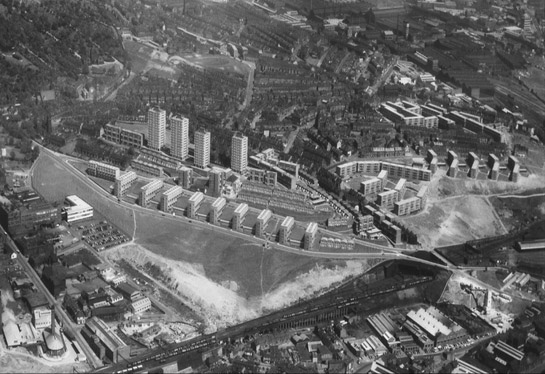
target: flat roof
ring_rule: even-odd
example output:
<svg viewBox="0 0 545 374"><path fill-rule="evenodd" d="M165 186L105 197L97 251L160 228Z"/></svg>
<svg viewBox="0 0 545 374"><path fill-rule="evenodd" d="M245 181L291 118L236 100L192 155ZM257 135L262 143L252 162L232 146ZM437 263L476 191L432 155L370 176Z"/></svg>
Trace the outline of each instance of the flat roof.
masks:
<svg viewBox="0 0 545 374"><path fill-rule="evenodd" d="M178 186L173 186L164 192L163 191L163 195L168 196L170 196L169 197L174 195L175 196L180 194L184 192L183 191L182 187Z"/></svg>
<svg viewBox="0 0 545 374"><path fill-rule="evenodd" d="M96 317L92 317L86 321L86 325L92 332L100 337L102 342L111 350L114 351L119 348L127 346L127 344L100 319Z"/></svg>
<svg viewBox="0 0 545 374"><path fill-rule="evenodd" d="M259 214L257 218L258 220L262 220L270 218L272 216L272 212L270 210L266 209L263 209Z"/></svg>
<svg viewBox="0 0 545 374"><path fill-rule="evenodd" d="M378 182L380 182L380 179L379 179L375 177L376 178L369 179L361 182L361 184L367 185L370 184Z"/></svg>
<svg viewBox="0 0 545 374"><path fill-rule="evenodd" d="M248 208L249 210L248 204L244 203L240 203L236 208L234 212L236 214L242 214L248 211Z"/></svg>
<svg viewBox="0 0 545 374"><path fill-rule="evenodd" d="M141 188L142 190L146 190L152 188L161 188L163 185L163 181L159 179L155 179L153 180L142 187Z"/></svg>
<svg viewBox="0 0 545 374"><path fill-rule="evenodd" d="M226 199L222 197L218 197L212 204L212 208L223 207L226 203Z"/></svg>
<svg viewBox="0 0 545 374"><path fill-rule="evenodd" d="M394 189L397 190L401 190L405 185L407 181L405 178L401 178L397 183Z"/></svg>
<svg viewBox="0 0 545 374"><path fill-rule="evenodd" d="M307 227L305 232L308 234L313 234L317 232L318 230L318 224L315 222L311 222Z"/></svg>
<svg viewBox="0 0 545 374"><path fill-rule="evenodd" d="M70 204L73 207L78 207L88 209L92 209L92 206L91 206L83 200L77 196L75 195L69 195L71 196L67 196L66 199Z"/></svg>
<svg viewBox="0 0 545 374"><path fill-rule="evenodd" d="M379 173L377 178L381 179L383 178L387 178L388 171L386 170L381 170Z"/></svg>
<svg viewBox="0 0 545 374"><path fill-rule="evenodd" d="M281 227L289 227L293 225L294 223L294 218L290 216L286 216L282 222L281 225Z"/></svg>
<svg viewBox="0 0 545 374"><path fill-rule="evenodd" d="M189 199L190 202L199 202L203 200L204 198L204 194L202 192L198 191L199 192L195 192Z"/></svg>

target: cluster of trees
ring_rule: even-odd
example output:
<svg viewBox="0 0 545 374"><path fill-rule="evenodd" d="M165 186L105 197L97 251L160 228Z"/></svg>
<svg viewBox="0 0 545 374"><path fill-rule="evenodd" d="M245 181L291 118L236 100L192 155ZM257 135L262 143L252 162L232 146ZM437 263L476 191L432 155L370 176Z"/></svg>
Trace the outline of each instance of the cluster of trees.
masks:
<svg viewBox="0 0 545 374"><path fill-rule="evenodd" d="M75 152L95 160L102 160L119 166L124 169L128 167L134 155L134 150L131 152L133 155L129 154L129 151L121 151L100 141L90 142L88 140L78 139L75 148Z"/></svg>
<svg viewBox="0 0 545 374"><path fill-rule="evenodd" d="M58 0L46 0L39 2L19 2L8 0L0 0L0 4L5 7L6 12L0 14L0 51L9 55L16 51L18 57L17 61L0 56L0 102L11 103L17 101L21 102L31 97L42 89L49 89L55 86L57 77L64 76L76 80L82 72L88 72L88 65L111 59L110 55L125 63L126 55L116 31L111 25L115 25L116 19L102 2L96 0L84 3Z"/></svg>
<svg viewBox="0 0 545 374"><path fill-rule="evenodd" d="M335 193L333 194L339 195L341 191L341 178L335 174L330 172L324 168L320 168L317 173L317 177L319 186L325 190L330 193Z"/></svg>

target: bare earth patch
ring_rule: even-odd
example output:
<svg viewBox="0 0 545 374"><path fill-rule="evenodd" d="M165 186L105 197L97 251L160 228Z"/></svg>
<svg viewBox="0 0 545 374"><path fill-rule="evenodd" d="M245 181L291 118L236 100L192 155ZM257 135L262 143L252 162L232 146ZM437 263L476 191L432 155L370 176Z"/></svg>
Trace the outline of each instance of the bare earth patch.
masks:
<svg viewBox="0 0 545 374"><path fill-rule="evenodd" d="M464 242L469 240L503 234L505 232L494 210L488 203L485 197L469 195L433 202L429 202L425 212L402 220L407 225L418 235L419 241L424 247L430 248Z"/></svg>
<svg viewBox="0 0 545 374"><path fill-rule="evenodd" d="M338 265L334 268L328 268L317 265L308 272L300 274L292 280L284 282L278 287L266 292L262 295L246 298L237 293L236 282L215 282L206 276L203 265L169 259L156 254L136 244L132 244L112 250L107 253L108 258L113 261L124 259L137 266L142 266L147 263L151 263L160 268L163 278L163 283L168 282L166 286L175 291L184 302L199 313L204 319L211 330L238 323L258 317L265 311L275 310L324 290L331 285L342 281L348 277L361 274L367 267L367 262L348 261L345 266Z"/></svg>

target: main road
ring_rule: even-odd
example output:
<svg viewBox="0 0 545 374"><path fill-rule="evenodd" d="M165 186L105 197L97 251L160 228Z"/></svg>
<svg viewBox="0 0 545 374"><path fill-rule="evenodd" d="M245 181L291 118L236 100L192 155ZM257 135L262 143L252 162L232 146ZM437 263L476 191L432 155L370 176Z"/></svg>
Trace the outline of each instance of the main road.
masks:
<svg viewBox="0 0 545 374"><path fill-rule="evenodd" d="M116 197L107 192L91 180L79 170L69 163L71 158L57 153L41 146L41 151L52 159L54 163L72 174L93 191L117 206L130 209L135 212L159 218L181 222L201 228L215 231L222 230L225 234L261 245L265 246L269 245L274 249L299 255L320 258L353 260L362 259L378 258L391 259L404 259L444 268L451 268L450 266L442 265L429 261L417 258L403 254L392 248L361 241L360 244L375 251L371 253L353 252L323 252L303 250L273 242L265 238L261 238L235 231L224 227L218 226L205 222L178 215L174 216L152 209L145 208L135 204L130 204L122 201L118 201ZM377 249L381 253L376 253Z"/></svg>
<svg viewBox="0 0 545 374"><path fill-rule="evenodd" d="M70 333L79 344L92 368L98 368L104 365L99 358L98 359L82 336L77 328L58 302L51 294L33 268L19 250L15 243L1 225L0 227L0 231L7 239L7 245L13 252L17 254L17 259L27 274L38 291L44 295L51 306L53 306L56 314L61 321L64 329L70 332Z"/></svg>

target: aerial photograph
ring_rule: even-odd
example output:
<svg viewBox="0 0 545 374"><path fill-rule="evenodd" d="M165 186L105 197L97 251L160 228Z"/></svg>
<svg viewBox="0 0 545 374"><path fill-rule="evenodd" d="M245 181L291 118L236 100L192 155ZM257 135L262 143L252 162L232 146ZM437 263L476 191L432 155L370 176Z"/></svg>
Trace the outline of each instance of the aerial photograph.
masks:
<svg viewBox="0 0 545 374"><path fill-rule="evenodd" d="M283 373L444 374L545 373L545 0L0 0L0 373Z"/></svg>

